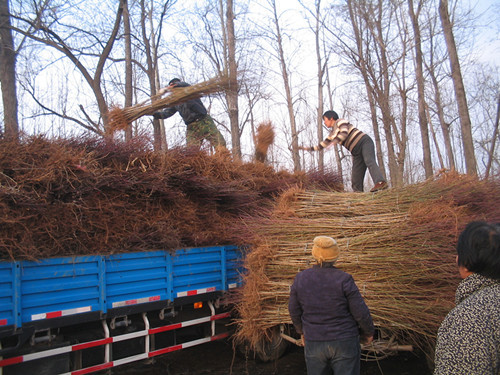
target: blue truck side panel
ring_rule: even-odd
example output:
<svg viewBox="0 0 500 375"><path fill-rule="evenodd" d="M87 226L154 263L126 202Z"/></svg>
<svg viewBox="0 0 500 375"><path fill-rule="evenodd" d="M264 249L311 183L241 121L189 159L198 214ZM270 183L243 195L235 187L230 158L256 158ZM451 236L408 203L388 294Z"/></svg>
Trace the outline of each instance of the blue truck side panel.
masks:
<svg viewBox="0 0 500 375"><path fill-rule="evenodd" d="M13 262L9 263L0 263L0 326L15 325L20 323L20 321L17 317L17 301L16 274L17 262Z"/></svg>
<svg viewBox="0 0 500 375"><path fill-rule="evenodd" d="M158 297L157 300L169 300L168 284L167 280L169 276L167 264L170 260L171 255L164 251L153 251L155 252L132 253L113 255L105 258L106 269L105 274L106 296L106 310L115 307L117 303L151 297Z"/></svg>
<svg viewBox="0 0 500 375"><path fill-rule="evenodd" d="M125 253L106 256L83 256L45 259L38 261L0 262L0 330L8 326L19 328L24 324L57 317L88 312L98 312L104 315L113 308L142 303L163 301L167 304L182 296L215 291L224 291L241 285L242 252L237 246L216 246L199 248L179 249L174 252L160 251Z"/></svg>
<svg viewBox="0 0 500 375"><path fill-rule="evenodd" d="M21 315L21 323L50 318L58 312L84 307L88 307L89 311L98 311L101 306L100 301L99 264L100 260L98 256L87 256L83 257L46 259L37 262L31 261L20 262L20 278L19 293L21 297L20 311Z"/></svg>

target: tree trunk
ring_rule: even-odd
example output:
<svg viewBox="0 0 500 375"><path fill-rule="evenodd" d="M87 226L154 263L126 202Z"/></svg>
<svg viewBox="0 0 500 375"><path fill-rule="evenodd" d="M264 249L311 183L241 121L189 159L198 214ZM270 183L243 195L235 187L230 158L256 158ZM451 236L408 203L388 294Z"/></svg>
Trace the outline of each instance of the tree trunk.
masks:
<svg viewBox="0 0 500 375"><path fill-rule="evenodd" d="M156 95L161 84L159 78L158 66L157 47L156 40L160 38L161 34L161 26L157 36L154 32L152 17L152 10L147 13L145 0L140 0L141 12L141 19L140 23L142 34L142 38L145 51L146 63L146 71L149 82L151 96ZM165 133L164 120L154 119L153 121L153 146L155 151L166 150L168 147ZM166 4L161 14L160 26L166 11ZM148 28L147 25L148 21L150 26L150 33L147 32Z"/></svg>
<svg viewBox="0 0 500 375"><path fill-rule="evenodd" d="M335 144L334 148L337 171L341 179L342 184L344 185L344 179L342 165L343 153L341 156L341 145L339 148L339 144ZM328 96L330 106L329 108L333 110L333 91L331 87L328 65L326 65L326 69L325 69L327 80L327 87L329 95Z"/></svg>
<svg viewBox="0 0 500 375"><path fill-rule="evenodd" d="M16 87L16 54L12 37L8 0L0 0L0 78L2 93L4 116L4 136L8 139L17 140L19 133L18 116L17 118L18 107Z"/></svg>
<svg viewBox="0 0 500 375"><path fill-rule="evenodd" d="M228 57L229 77L230 85L228 91L228 104L232 142L232 155L238 159L241 159L241 146L239 122L238 95L237 67L236 54L236 40L234 26L234 18L235 18L233 9L234 7L233 0L227 0L226 18L227 28L227 39Z"/></svg>
<svg viewBox="0 0 500 375"><path fill-rule="evenodd" d="M477 176L477 168L472 135L472 129L465 90L463 82L459 60L455 42L451 23L448 12L448 0L440 0L439 5L439 13L446 42L447 49L449 57L454 87L458 108L461 127L462 141L463 145L466 169L467 174Z"/></svg>
<svg viewBox="0 0 500 375"><path fill-rule="evenodd" d="M133 99L132 78L132 64L131 41L130 14L129 13L128 1L124 0L124 7L123 18L124 30L125 52L125 102L124 106L128 107L132 106ZM129 142L132 138L132 124L128 124L127 128L125 130L125 140Z"/></svg>
<svg viewBox="0 0 500 375"><path fill-rule="evenodd" d="M322 118L323 112L323 81L324 71L323 64L321 56L320 43L319 32L320 34L320 8L321 0L316 0L316 11L315 40L316 53L317 69L317 75L318 83L317 92L318 96L317 119L317 127L318 143L323 140L323 122ZM324 172L324 153L322 149L318 154L318 170Z"/></svg>
<svg viewBox="0 0 500 375"><path fill-rule="evenodd" d="M431 64L427 69L429 73L430 78L434 88L434 99L436 107L436 111L438 116L443 138L448 162L447 167L452 170L456 170L455 161L455 157L453 151L449 129L448 125L445 120L444 111L442 103L439 85L435 72L434 66Z"/></svg>
<svg viewBox="0 0 500 375"><path fill-rule="evenodd" d="M414 34L415 60L415 69L418 99L418 117L420 129L422 145L423 147L423 158L425 175L426 179L433 177L433 171L430 146L428 124L426 114L423 67L423 61L421 45L420 27L418 21L418 15L420 11L420 3L419 3L417 12L415 12L413 0L409 0L409 13L413 28Z"/></svg>
<svg viewBox="0 0 500 375"><path fill-rule="evenodd" d="M292 158L294 166L294 171L301 171L299 148L298 150L298 136L293 106L293 102L291 90L285 57L283 47L281 32L278 19L276 5L274 0L272 2L276 31L277 45L281 70L285 91L291 130L291 142L292 140L291 148Z"/></svg>
<svg viewBox="0 0 500 375"><path fill-rule="evenodd" d="M497 105L497 109L496 120L495 122L493 135L491 149L488 156L488 160L486 168L485 177L487 180L489 177L490 171L493 159L494 159L495 155L495 151L496 143L498 139L498 134L500 115L500 95L498 98Z"/></svg>

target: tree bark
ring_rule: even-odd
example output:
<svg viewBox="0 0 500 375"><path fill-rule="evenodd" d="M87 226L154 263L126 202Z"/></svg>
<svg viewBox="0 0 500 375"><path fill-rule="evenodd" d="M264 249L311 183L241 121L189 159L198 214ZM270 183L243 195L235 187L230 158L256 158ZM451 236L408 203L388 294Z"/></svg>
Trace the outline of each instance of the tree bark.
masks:
<svg viewBox="0 0 500 375"><path fill-rule="evenodd" d="M124 0L123 25L124 25L125 57L125 102L124 106L128 107L132 106L133 100L132 77L132 56L131 47L132 49L131 37L130 16L128 4L128 0ZM129 142L132 138L132 124L128 124L127 128L125 130L125 140Z"/></svg>
<svg viewBox="0 0 500 375"><path fill-rule="evenodd" d="M8 0L0 0L0 77L4 114L4 136L8 139L17 140L19 135L18 112L18 106L16 84L16 53L14 46L11 28Z"/></svg>
<svg viewBox="0 0 500 375"><path fill-rule="evenodd" d="M434 67L431 61L431 65L426 68L429 73L434 90L434 99L436 108L435 108L438 117L445 146L446 153L448 162L447 167L452 170L456 170L455 161L455 156L454 156L448 124L446 122L444 112L438 80L436 76Z"/></svg>
<svg viewBox="0 0 500 375"><path fill-rule="evenodd" d="M235 18L233 9L234 7L233 0L227 0L226 7L227 50L227 63L229 74L229 79L230 85L226 95L228 106L231 131L232 147L232 155L237 159L241 159L241 146L239 122L238 95L237 65L236 56L236 40L234 26L234 18Z"/></svg>
<svg viewBox="0 0 500 375"><path fill-rule="evenodd" d="M448 0L440 0L439 5L439 13L446 42L447 49L449 57L455 93L457 102L461 128L462 139L466 169L467 174L477 176L477 164L474 151L474 147L472 135L472 129L463 79L451 23L448 11Z"/></svg>
<svg viewBox="0 0 500 375"><path fill-rule="evenodd" d="M291 149L294 171L300 171L301 169L300 156L298 146L298 138L296 122L293 107L293 102L287 66L284 53L280 26L277 14L276 1L272 0L273 13L276 32L276 39L281 70L284 85L291 130Z"/></svg>
<svg viewBox="0 0 500 375"><path fill-rule="evenodd" d="M318 85L317 88L318 99L317 116L317 127L318 143L323 140L323 122L322 117L323 113L323 83L324 71L323 62L321 57L320 40L319 36L320 30L320 20L319 22L321 0L316 0L316 12L315 17L316 21L315 26L315 46L316 50L317 72ZM318 170L324 172L324 153L322 149L318 154Z"/></svg>
<svg viewBox="0 0 500 375"><path fill-rule="evenodd" d="M495 156L495 153L496 143L498 139L499 130L500 110L500 97L499 95L497 102L497 109L496 120L495 122L493 135L491 149L489 153L487 165L486 167L485 178L488 179L490 173L492 162Z"/></svg>
<svg viewBox="0 0 500 375"><path fill-rule="evenodd" d="M415 70L417 87L418 105L418 115L423 151L423 159L425 175L426 179L433 177L433 171L430 146L428 124L426 114L426 109L424 85L423 62L421 43L420 27L418 21L418 15L420 12L421 3L419 2L416 13L414 7L413 0L409 0L409 13L413 28L414 34L415 60Z"/></svg>

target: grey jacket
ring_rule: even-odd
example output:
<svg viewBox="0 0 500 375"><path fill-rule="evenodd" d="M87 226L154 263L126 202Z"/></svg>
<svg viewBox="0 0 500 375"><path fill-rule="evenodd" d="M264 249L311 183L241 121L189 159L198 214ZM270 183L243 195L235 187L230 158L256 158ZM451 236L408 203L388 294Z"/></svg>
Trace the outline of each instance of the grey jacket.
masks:
<svg viewBox="0 0 500 375"><path fill-rule="evenodd" d="M500 280L494 280L474 273L462 280L457 289L455 301L456 305L448 314L443 321L438 331L435 355L435 375L500 375Z"/></svg>

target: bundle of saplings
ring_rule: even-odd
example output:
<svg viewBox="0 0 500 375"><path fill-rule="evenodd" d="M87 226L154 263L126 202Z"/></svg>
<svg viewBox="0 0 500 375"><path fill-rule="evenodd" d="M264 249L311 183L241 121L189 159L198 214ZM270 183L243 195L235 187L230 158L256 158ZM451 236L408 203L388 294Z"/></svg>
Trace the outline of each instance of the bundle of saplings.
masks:
<svg viewBox="0 0 500 375"><path fill-rule="evenodd" d="M0 140L0 260L37 259L51 257L157 250L169 250L186 247L245 243L246 219L270 209L276 197L291 186L298 186L342 190L342 185L337 174L292 174L285 171L277 172L262 162L243 162L234 160L229 153L211 154L203 150L177 148L162 152L152 152L147 141L138 139L128 143L115 142L101 138L49 139L42 137L29 137L16 142Z"/></svg>
<svg viewBox="0 0 500 375"><path fill-rule="evenodd" d="M247 272L238 308L240 316L237 338L254 346L270 337L271 328L283 323L291 324L288 309L289 288L298 272L312 265L311 247L314 236L325 235L335 238L341 250L336 266L352 275L371 312L375 323L386 338L424 349L432 348L439 325L446 314L454 305L454 294L460 280L455 258L457 237L467 223L474 220L500 221L500 185L498 180L482 181L469 177L450 173L422 183L375 193L357 193L333 192L293 189L283 194L272 215L259 221L252 222L252 246L245 263Z"/></svg>

